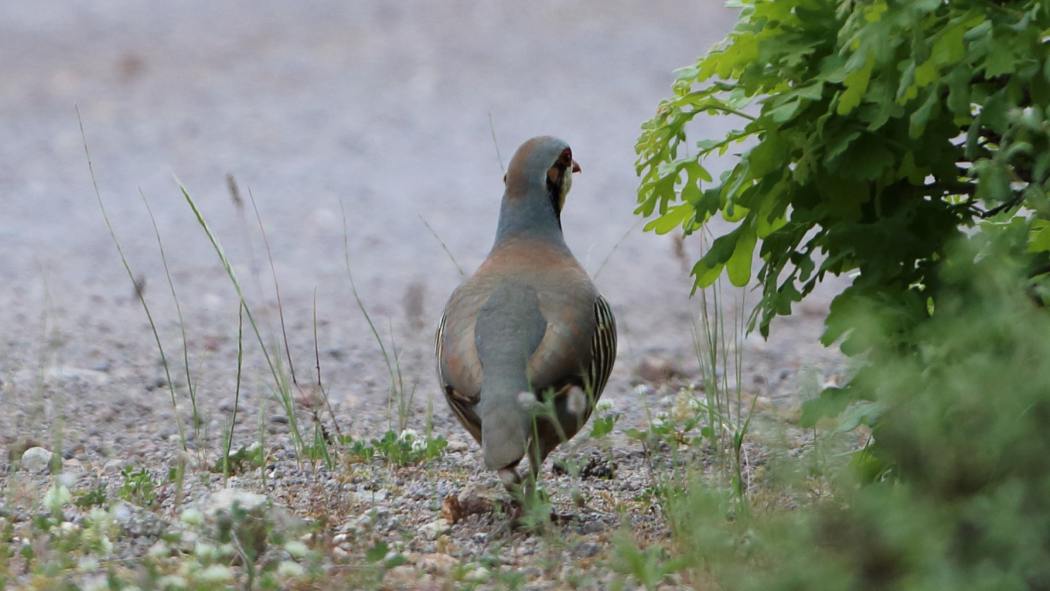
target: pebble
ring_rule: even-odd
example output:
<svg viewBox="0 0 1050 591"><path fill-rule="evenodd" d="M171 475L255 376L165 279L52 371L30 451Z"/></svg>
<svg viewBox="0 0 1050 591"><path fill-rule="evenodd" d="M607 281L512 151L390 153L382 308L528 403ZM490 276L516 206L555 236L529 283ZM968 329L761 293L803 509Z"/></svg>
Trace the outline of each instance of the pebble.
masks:
<svg viewBox="0 0 1050 591"><path fill-rule="evenodd" d="M600 552L601 548L596 542L585 541L577 545L574 552L577 557L586 558L592 557L596 555Z"/></svg>
<svg viewBox="0 0 1050 591"><path fill-rule="evenodd" d="M109 381L109 377L105 372L90 369L73 367L52 367L47 372L47 377L56 381L67 382L77 381L84 382L97 386L105 385Z"/></svg>
<svg viewBox="0 0 1050 591"><path fill-rule="evenodd" d="M41 447L31 447L22 454L21 463L21 467L28 472L37 473L43 473L47 471L53 455L51 451Z"/></svg>
<svg viewBox="0 0 1050 591"><path fill-rule="evenodd" d="M458 439L452 439L448 441L446 449L447 452L452 453L460 453L465 452L469 450L469 445L465 441Z"/></svg>
<svg viewBox="0 0 1050 591"><path fill-rule="evenodd" d="M109 460L104 463L102 469L104 473L109 474L115 474L120 472L123 466L124 462L122 460L114 458Z"/></svg>
<svg viewBox="0 0 1050 591"><path fill-rule="evenodd" d="M428 540L434 540L449 531L451 527L448 521L443 518L442 517L419 528L420 533Z"/></svg>
<svg viewBox="0 0 1050 591"><path fill-rule="evenodd" d="M418 561L418 566L427 573L442 575L447 573L460 562L457 559L447 554L439 553L429 553L421 556Z"/></svg>
<svg viewBox="0 0 1050 591"><path fill-rule="evenodd" d="M383 581L389 588L402 589L419 588L421 581L415 568L407 563L390 569L384 576Z"/></svg>
<svg viewBox="0 0 1050 591"><path fill-rule="evenodd" d="M677 376L681 375L682 372L677 368L673 362L667 359L651 356L646 356L638 365L635 370L636 375L643 380L657 384L665 382Z"/></svg>

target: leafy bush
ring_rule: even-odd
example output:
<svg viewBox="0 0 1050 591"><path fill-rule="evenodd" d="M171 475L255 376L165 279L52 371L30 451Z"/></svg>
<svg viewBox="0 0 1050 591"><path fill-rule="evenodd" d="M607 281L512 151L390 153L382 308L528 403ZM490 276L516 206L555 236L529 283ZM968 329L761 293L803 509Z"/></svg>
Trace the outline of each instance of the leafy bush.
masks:
<svg viewBox="0 0 1050 591"><path fill-rule="evenodd" d="M1026 256L1021 280L1050 271L1050 201L1047 197L1050 163L1050 50L1044 33L1050 26L1050 6L1045 1L931 0L896 1L806 0L740 0L741 18L728 38L693 65L679 71L672 98L663 101L638 140L639 214L652 219L645 228L662 234L679 228L692 233L719 213L735 227L714 241L692 270L697 288L710 285L725 271L732 283L742 287L751 279L753 252L760 241L762 297L750 322L767 335L771 318L789 311L828 274L856 273L852 285L833 302L823 341L828 344L844 336L843 350L852 355L869 349L876 338L911 344L910 330L930 317L945 289L936 281L947 243L970 233L965 229L989 218L1022 225L1028 238L1013 254ZM720 137L697 140L695 152L686 142L694 118L711 115L737 117L744 125ZM707 161L737 146L745 152L717 182L706 169ZM879 330L861 330L849 320L877 307Z"/></svg>
<svg viewBox="0 0 1050 591"><path fill-rule="evenodd" d="M976 239L983 255L978 257L966 241L957 253L951 248L938 280L950 294L941 298L936 315L916 331L925 346L884 356L884 363L853 384L886 411L874 432L877 444L840 468L833 495L797 509L733 513L732 495L712 489L709 483L680 490L666 501L676 551L643 570L648 573L674 571L699 587L738 589L1050 589L1050 429L1050 363L1050 317L1015 286L1027 269L1003 254L1028 238L1021 228L990 239ZM870 320L859 318L850 321L865 325ZM892 469L896 478L884 477Z"/></svg>

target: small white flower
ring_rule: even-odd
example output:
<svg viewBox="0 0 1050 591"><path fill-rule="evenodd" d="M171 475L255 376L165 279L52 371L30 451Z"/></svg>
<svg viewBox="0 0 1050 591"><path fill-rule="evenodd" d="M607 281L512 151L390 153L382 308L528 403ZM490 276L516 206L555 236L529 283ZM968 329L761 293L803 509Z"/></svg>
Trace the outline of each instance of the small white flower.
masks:
<svg viewBox="0 0 1050 591"><path fill-rule="evenodd" d="M427 447L427 443L422 439L414 439L411 443L411 450L414 452L420 452L424 451Z"/></svg>
<svg viewBox="0 0 1050 591"><path fill-rule="evenodd" d="M187 525L198 526L203 523L203 514L198 509L190 507L183 511L180 516L180 520Z"/></svg>
<svg viewBox="0 0 1050 591"><path fill-rule="evenodd" d="M291 556L298 559L303 557L307 554L308 550L307 546L302 542L298 540L292 540L285 543L284 548Z"/></svg>
<svg viewBox="0 0 1050 591"><path fill-rule="evenodd" d="M161 589L185 589L188 585L186 579L180 576L174 575L161 576L157 581L157 587Z"/></svg>
<svg viewBox="0 0 1050 591"><path fill-rule="evenodd" d="M166 556L170 553L170 549L164 541L157 541L148 549L147 554L150 557L156 559L162 558Z"/></svg>
<svg viewBox="0 0 1050 591"><path fill-rule="evenodd" d="M220 544L217 548L218 554L222 556L231 556L235 554L236 550L232 543L226 543L224 544Z"/></svg>
<svg viewBox="0 0 1050 591"><path fill-rule="evenodd" d="M196 578L201 582L214 583L221 583L233 580L233 572L229 567L218 564L214 564L205 568L198 573Z"/></svg>
<svg viewBox="0 0 1050 591"><path fill-rule="evenodd" d="M194 554L202 560L208 560L216 558L219 556L218 548L211 544L204 542L197 542L194 548Z"/></svg>
<svg viewBox="0 0 1050 591"><path fill-rule="evenodd" d="M299 577L304 575L305 571L301 565L293 561L282 561L277 568L278 575L284 577Z"/></svg>
<svg viewBox="0 0 1050 591"><path fill-rule="evenodd" d="M105 511L97 507L92 509L88 515L88 521L99 526L106 527L109 522L109 514Z"/></svg>
<svg viewBox="0 0 1050 591"><path fill-rule="evenodd" d="M596 410L599 412L611 411L614 406L612 402L607 400L599 401L596 406Z"/></svg>
<svg viewBox="0 0 1050 591"><path fill-rule="evenodd" d="M45 507L54 512L59 512L63 506L69 504L72 500L72 496L68 487L60 484L53 484L45 493L43 501Z"/></svg>
<svg viewBox="0 0 1050 591"><path fill-rule="evenodd" d="M105 591L109 589L107 578L103 575L99 575L97 576L91 577L86 580L81 588L85 591ZM123 588L128 590L128 587Z"/></svg>
<svg viewBox="0 0 1050 591"><path fill-rule="evenodd" d="M93 571L99 568L99 564L98 560L93 557L89 556L83 556L78 561L77 568L81 571Z"/></svg>
<svg viewBox="0 0 1050 591"><path fill-rule="evenodd" d="M399 435L398 440L405 442L411 442L419 438L419 435L417 431L413 429L404 429Z"/></svg>

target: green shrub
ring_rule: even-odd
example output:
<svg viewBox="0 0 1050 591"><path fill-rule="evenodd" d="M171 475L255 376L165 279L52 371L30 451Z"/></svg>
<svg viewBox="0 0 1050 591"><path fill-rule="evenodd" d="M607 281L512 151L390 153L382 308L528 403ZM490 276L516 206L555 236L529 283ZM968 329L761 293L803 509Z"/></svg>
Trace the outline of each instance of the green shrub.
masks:
<svg viewBox="0 0 1050 591"><path fill-rule="evenodd" d="M734 285L743 286L752 278L752 256L759 242L761 297L751 321L766 335L773 316L786 314L828 274L856 273L851 285L833 303L823 340L827 345L843 336L843 350L851 355L870 349L876 337L912 344L911 330L930 316L944 290L936 281L946 246L984 218L1015 222L1027 231L1027 239L1012 255L1024 257L1025 276L1048 273L1050 244L1050 47L1044 36L1050 25L1050 5L1044 0L911 0L739 0L740 19L730 36L692 66L679 71L673 94L644 126L637 147L640 184L637 213L651 219L646 229L662 234L678 228L693 233L719 213L735 227L715 241L693 268L696 288L711 285L724 270ZM725 115L739 120L743 126L720 136L687 143L694 118ZM737 146L744 152L717 181L704 166ZM878 331L862 330L850 321L869 308L879 308Z"/></svg>
<svg viewBox="0 0 1050 591"><path fill-rule="evenodd" d="M711 578L726 589L1050 589L1050 392L1050 316L1016 287L1027 270L1006 254L1027 238L1023 228L994 237L966 241L950 254L937 278L946 291L931 319L915 331L922 345L915 349L884 352L881 363L856 378L850 386L885 410L874 431L875 444L840 469L833 496L797 509L732 513L731 495L701 484L669 497L666 503L677 552L666 560L696 585ZM866 325L871 319L856 318L850 322ZM646 572L662 572L656 565Z"/></svg>

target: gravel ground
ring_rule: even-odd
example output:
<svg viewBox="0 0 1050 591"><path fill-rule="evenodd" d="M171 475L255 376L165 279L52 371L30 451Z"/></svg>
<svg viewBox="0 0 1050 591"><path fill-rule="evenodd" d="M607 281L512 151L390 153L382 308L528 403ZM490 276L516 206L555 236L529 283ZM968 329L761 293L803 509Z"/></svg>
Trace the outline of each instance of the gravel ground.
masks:
<svg viewBox="0 0 1050 591"><path fill-rule="evenodd" d="M625 428L645 428L652 413L673 407L678 388L698 378L689 324L698 303L688 298L687 260L697 254L692 244L678 257L672 239L633 231L633 144L640 124L669 90L672 69L689 63L729 29L734 14L713 1L605 1L509 3L425 2L185 2L162 4L101 0L93 3L0 4L0 56L5 57L5 82L0 91L0 328L1 472L33 444L53 449L55 433L79 487L101 480L112 492L120 485L120 466L147 466L159 476L177 462L178 438L165 376L149 326L107 234L92 190L74 108L81 111L102 195L173 362L181 416L189 423L177 317L139 189L155 211L185 318L190 362L204 423L191 443L191 461L213 461L235 394L238 302L229 282L173 181L173 173L191 190L233 262L268 340L277 343L279 321L266 254L251 209L232 200L227 175L257 198L272 250L294 367L304 383L315 375L313 301L321 370L341 429L357 439L377 437L390 426L387 368L351 295L344 265L340 201L345 207L354 280L388 344L395 341L406 381L416 392L410 426L422 429L431 408L434 431L451 441L448 452L424 468L391 469L374 462L318 472L297 466L258 346L248 342L237 447L267 432L268 478L244 474L234 484L266 493L302 518L328 518L323 533L331 548L352 547L355 534L403 540L411 561L387 585L425 570L437 580L455 564L476 564L489 554L539 588L563 586L576 570L601 574L610 537L626 522L642 537L663 535L658 516L635 499L651 484L641 447L623 436ZM505 532L494 516L471 516L449 527L439 522L444 498L496 485L494 477L480 469L480 453L454 421L435 387L431 344L436 318L460 276L423 219L465 269L474 269L491 244L503 176L490 129L490 116L503 161L523 139L546 132L566 138L583 166L563 217L569 243L613 305L621 331L621 351L605 397L622 417L610 439L576 441L552 459L595 456L617 464L614 480L545 473L556 510L569 515L557 545L545 537ZM815 344L834 285L828 285L791 318L776 322L772 340L747 337L742 387L770 417L788 419L797 411L800 382L833 380L842 371L839 357ZM2 484L9 506L47 484L46 476L27 474ZM203 498L223 486L221 477L201 471L189 490L190 498ZM165 485L157 518L172 519L173 492ZM718 134L733 122L710 120L699 131ZM123 549L132 558L143 550L133 545ZM585 509L573 502L581 490Z"/></svg>

